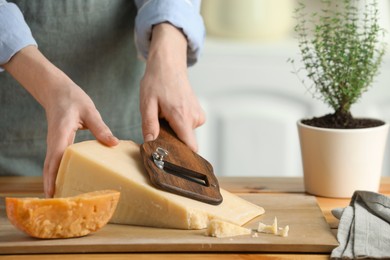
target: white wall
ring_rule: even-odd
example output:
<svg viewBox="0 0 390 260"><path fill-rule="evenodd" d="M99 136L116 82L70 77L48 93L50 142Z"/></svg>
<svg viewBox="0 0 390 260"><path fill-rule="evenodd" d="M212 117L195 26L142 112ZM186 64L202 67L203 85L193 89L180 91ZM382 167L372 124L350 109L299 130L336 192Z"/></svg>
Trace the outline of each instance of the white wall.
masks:
<svg viewBox="0 0 390 260"><path fill-rule="evenodd" d="M222 176L301 176L302 172L299 143L296 126L296 121L303 117L319 116L332 111L319 100L312 98L295 74L292 73L292 65L286 60L298 55L297 43L293 40L288 39L281 41L267 43L220 40L209 37L206 42L205 48L199 63L189 71L190 80L196 92L200 98L207 115L207 123L197 131L201 154L213 164L216 174ZM373 86L351 110L355 116L375 116L390 122L390 56L387 54L382 69ZM388 144L385 160L384 175L390 175L390 149Z"/></svg>

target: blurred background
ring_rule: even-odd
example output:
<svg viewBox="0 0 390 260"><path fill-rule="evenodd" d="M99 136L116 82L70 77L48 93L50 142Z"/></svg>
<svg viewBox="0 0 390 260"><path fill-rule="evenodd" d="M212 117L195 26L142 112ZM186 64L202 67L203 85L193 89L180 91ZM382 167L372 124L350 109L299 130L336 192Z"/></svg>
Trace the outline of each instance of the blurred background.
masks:
<svg viewBox="0 0 390 260"><path fill-rule="evenodd" d="M293 12L298 0L203 0L201 12L206 26L207 36L200 62L189 70L190 81L201 102L207 117L207 123L197 130L200 154L213 164L216 175L221 176L302 176L301 157L296 123L299 119L325 115L333 111L320 100L313 98L294 73L292 64L286 61L290 58L299 60L298 44L293 31L295 23ZM385 57L379 75L375 79L373 85L352 109L353 115L357 117L374 117L390 122L390 55L389 50ZM390 2L386 0L378 0L381 26L387 30L386 41L390 44ZM387 149L384 161L383 175L390 175L390 143L388 139ZM315 9L320 1L306 0L307 7Z"/></svg>

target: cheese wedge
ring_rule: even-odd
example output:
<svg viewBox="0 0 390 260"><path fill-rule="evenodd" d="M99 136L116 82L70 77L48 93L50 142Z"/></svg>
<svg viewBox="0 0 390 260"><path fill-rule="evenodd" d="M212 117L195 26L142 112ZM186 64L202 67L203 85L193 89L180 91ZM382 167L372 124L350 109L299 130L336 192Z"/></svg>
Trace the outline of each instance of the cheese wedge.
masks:
<svg viewBox="0 0 390 260"><path fill-rule="evenodd" d="M146 172L141 158L139 145L131 141L121 141L116 147L107 147L96 141L86 141L70 145L65 152L61 162L56 182L55 197L71 196L90 191L102 189L113 189L121 191L121 197L116 211L110 222L115 223L167 228L188 229L205 229L209 221L216 218L240 225L242 225L255 217L264 213L264 209L222 189L223 202L217 206L207 204L158 189L152 186Z"/></svg>
<svg viewBox="0 0 390 260"><path fill-rule="evenodd" d="M218 219L214 219L209 222L208 227L206 233L207 236L210 236L220 238L236 236L243 235L247 235L251 234L252 230L238 225L237 225L224 221Z"/></svg>
<svg viewBox="0 0 390 260"><path fill-rule="evenodd" d="M112 216L118 203L120 194L118 191L106 190L82 194L74 197L49 199L31 198L22 198L10 197L6 198L6 205L7 217L14 226L33 237L40 238L67 238L84 236L101 228L106 224Z"/></svg>

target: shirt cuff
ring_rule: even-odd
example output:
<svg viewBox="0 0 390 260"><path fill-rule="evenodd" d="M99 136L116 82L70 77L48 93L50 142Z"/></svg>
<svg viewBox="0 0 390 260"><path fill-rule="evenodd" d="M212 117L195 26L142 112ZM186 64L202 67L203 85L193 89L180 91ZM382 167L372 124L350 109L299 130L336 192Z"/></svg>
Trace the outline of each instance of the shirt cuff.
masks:
<svg viewBox="0 0 390 260"><path fill-rule="evenodd" d="M199 12L200 1L180 0L151 0L147 1L136 1L138 9L138 12L135 23L135 41L139 54L145 59L147 60L152 30L152 26L163 22L168 22L174 26L182 30L186 37L188 42L187 55L187 65L190 66L196 63L199 57L204 42L205 34L205 29L202 17Z"/></svg>
<svg viewBox="0 0 390 260"><path fill-rule="evenodd" d="M32 35L31 31L24 19L23 15L19 9L15 4L4 1L0 1L0 63L0 71L4 70L1 66L6 63L19 51L23 48L29 45L33 45L37 46L36 42Z"/></svg>

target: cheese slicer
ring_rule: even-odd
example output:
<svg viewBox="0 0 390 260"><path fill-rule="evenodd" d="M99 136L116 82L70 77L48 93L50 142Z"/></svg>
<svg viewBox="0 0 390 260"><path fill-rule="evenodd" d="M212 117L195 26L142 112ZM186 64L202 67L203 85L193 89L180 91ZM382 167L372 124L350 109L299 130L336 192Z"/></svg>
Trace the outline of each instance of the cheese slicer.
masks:
<svg viewBox="0 0 390 260"><path fill-rule="evenodd" d="M157 139L145 143L141 145L140 149L146 171L150 178L152 184L156 187L170 192L206 203L214 205L219 205L223 199L219 189L219 182L214 174L212 165L202 157L193 151L179 139L170 127L167 121L160 119L160 133Z"/></svg>

